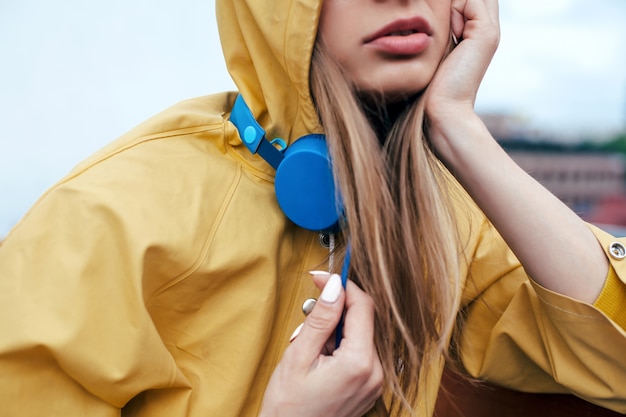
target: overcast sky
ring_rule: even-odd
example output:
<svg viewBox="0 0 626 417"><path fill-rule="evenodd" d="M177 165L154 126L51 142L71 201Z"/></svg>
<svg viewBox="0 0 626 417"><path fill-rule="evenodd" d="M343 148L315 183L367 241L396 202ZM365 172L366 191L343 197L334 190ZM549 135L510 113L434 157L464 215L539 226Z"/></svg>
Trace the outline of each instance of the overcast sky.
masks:
<svg viewBox="0 0 626 417"><path fill-rule="evenodd" d="M222 60L214 16L214 1L184 0L173 1L151 0L68 0L53 2L45 0L0 0L0 177L0 237L5 234L44 191L82 159L148 117L179 100L234 88ZM481 89L477 106L481 112L518 114L537 128L561 132L612 132L626 127L626 0L501 0L502 42Z"/></svg>

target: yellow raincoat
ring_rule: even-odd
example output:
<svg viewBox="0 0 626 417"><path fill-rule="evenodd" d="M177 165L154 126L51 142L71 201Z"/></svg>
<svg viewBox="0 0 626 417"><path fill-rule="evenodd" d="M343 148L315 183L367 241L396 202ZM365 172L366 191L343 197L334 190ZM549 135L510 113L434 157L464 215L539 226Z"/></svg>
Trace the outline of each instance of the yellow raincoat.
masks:
<svg viewBox="0 0 626 417"><path fill-rule="evenodd" d="M328 250L320 244L319 236L290 224L276 204L271 166L246 150L229 118L236 93L226 93L185 101L154 117L86 160L42 196L0 247L0 416L169 416L228 417L257 415L266 384L288 342L289 335L302 320L301 305L306 298L318 295L306 271L324 268ZM460 206L462 242L466 242L461 271L468 278L460 307L467 314L461 340L462 359L470 373L519 390L573 392L594 402L626 413L626 341L624 307L626 261L610 255L611 236L594 229L613 266L606 287L595 307L550 292L531 282L500 237L474 206ZM228 68L254 114L270 136L292 141L306 133L322 132L309 93L308 74L321 0L218 0L218 19ZM423 386L426 400L420 406L420 415L430 415L438 391L439 364L432 382Z"/></svg>

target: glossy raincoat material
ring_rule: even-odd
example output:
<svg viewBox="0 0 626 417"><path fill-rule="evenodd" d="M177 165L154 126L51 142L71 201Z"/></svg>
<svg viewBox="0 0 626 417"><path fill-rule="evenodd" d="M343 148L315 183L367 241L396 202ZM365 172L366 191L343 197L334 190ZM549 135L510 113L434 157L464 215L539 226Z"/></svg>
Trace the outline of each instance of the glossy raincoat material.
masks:
<svg viewBox="0 0 626 417"><path fill-rule="evenodd" d="M306 271L326 268L328 252L316 234L297 228L284 217L275 201L272 167L246 150L228 117L237 93L225 93L184 101L145 122L83 162L41 197L0 247L0 415L18 416L256 416L265 386L294 329L303 319L301 303L318 294ZM511 252L477 208L467 201L459 201L458 210L463 253L460 268L466 278L460 306L465 316L460 342L462 360L470 373L513 388L532 391L572 392L594 402L626 413L626 337L623 313L626 261L609 256L613 237L594 228L614 271L595 307L550 292L531 282ZM217 0L218 20L227 64L235 82L267 134L291 142L304 134L322 132L310 95L308 76L321 0ZM434 364L431 382L423 385L424 400L419 406L419 415L430 415L437 395L441 364Z"/></svg>

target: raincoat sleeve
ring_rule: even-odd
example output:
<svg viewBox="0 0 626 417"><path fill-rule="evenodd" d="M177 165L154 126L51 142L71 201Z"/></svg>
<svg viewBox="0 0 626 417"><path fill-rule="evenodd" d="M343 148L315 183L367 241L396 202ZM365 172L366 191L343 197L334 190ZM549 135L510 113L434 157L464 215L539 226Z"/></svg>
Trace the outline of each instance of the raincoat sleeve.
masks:
<svg viewBox="0 0 626 417"><path fill-rule="evenodd" d="M172 197L178 191L165 185L175 169L182 169L174 145L170 151L167 144L147 143L134 145L115 156L107 157L66 178L42 197L0 247L0 416L77 416L106 417L119 416L124 405L137 394L155 389L185 397L189 385L164 344L149 314L144 299L162 279L171 279L190 267L201 248L188 248L197 243L177 226L186 224L184 207L192 205ZM156 163L145 163L153 157ZM157 158L168 153L169 158Z"/></svg>
<svg viewBox="0 0 626 417"><path fill-rule="evenodd" d="M616 238L594 227L590 226L606 253L611 265L603 291L593 306L547 290L528 278L525 272L492 225L485 220L473 247L466 286L464 319L459 338L459 350L462 363L471 375L511 389L529 392L573 393L593 403L622 413L626 413L626 291L626 261L614 252L625 240ZM564 251L569 250L565 240L562 245Z"/></svg>

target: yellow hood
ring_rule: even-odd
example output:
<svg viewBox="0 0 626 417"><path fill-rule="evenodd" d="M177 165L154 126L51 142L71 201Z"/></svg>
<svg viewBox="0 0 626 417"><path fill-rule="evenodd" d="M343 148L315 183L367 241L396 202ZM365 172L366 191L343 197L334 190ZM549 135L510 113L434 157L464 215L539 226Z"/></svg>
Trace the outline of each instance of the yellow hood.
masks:
<svg viewBox="0 0 626 417"><path fill-rule="evenodd" d="M306 134L323 132L311 98L309 83L310 62L315 41L322 0L216 0L218 26L223 50L228 69L236 85L259 123L265 130L269 139L280 137L289 143Z"/></svg>

